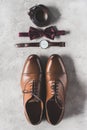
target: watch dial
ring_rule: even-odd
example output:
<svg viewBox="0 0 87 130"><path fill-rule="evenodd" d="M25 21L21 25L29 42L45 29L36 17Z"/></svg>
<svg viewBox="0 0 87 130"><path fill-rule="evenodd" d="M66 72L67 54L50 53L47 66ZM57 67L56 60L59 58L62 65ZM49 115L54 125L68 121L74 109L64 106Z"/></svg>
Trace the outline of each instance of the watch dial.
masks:
<svg viewBox="0 0 87 130"><path fill-rule="evenodd" d="M46 49L48 46L48 41L44 40L43 39L40 43L40 47L44 49Z"/></svg>

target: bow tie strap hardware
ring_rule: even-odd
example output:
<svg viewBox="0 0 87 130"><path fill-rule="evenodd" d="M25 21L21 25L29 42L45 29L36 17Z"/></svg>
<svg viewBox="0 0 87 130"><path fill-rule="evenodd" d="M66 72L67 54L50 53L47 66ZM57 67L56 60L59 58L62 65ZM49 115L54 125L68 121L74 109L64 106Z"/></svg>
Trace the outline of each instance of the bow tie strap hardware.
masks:
<svg viewBox="0 0 87 130"><path fill-rule="evenodd" d="M50 26L52 27L49 27L43 30L42 29L38 29L33 27L30 27L29 32L19 32L19 37L30 37L30 41L31 40L45 36L45 37L53 40L55 37L56 36L64 35L67 34L67 31L63 30L57 30L55 26Z"/></svg>

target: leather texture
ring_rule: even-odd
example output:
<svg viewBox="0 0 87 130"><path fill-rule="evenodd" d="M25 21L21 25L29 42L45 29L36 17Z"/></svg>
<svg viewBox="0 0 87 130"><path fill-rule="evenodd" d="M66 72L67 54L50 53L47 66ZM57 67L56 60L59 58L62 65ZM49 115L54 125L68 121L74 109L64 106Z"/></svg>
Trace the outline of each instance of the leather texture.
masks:
<svg viewBox="0 0 87 130"><path fill-rule="evenodd" d="M25 111L26 118L34 125L35 125L41 122L43 111L43 102L41 98L42 84L42 74L43 76L42 68L39 57L36 55L30 55L27 59L24 66L21 78L21 86L23 94L23 99Z"/></svg>
<svg viewBox="0 0 87 130"><path fill-rule="evenodd" d="M61 57L58 55L54 54L50 56L47 63L46 70L46 105L45 103L46 107L46 115L48 122L54 125L58 124L62 118L64 113L65 99L66 90L67 86L67 75L64 64Z"/></svg>
<svg viewBox="0 0 87 130"><path fill-rule="evenodd" d="M42 27L47 26L50 22L49 14L49 10L48 7L45 6L41 4L39 5L37 5L30 8L28 14L30 17L30 18L34 24L35 24L40 27ZM45 18L45 16L46 16L46 17Z"/></svg>

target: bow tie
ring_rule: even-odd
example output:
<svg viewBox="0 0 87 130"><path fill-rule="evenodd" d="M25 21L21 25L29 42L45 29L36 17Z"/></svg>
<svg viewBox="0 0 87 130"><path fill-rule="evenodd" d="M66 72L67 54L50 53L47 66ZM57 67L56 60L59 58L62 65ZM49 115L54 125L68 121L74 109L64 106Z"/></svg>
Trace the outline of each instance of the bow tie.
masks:
<svg viewBox="0 0 87 130"><path fill-rule="evenodd" d="M43 30L42 29L38 29L33 27L30 27L29 32L21 32L19 33L19 37L30 37L30 41L31 40L45 36L45 37L53 40L55 37L56 36L65 35L66 33L66 31L62 30L57 30L55 26L50 26L52 27L49 27Z"/></svg>

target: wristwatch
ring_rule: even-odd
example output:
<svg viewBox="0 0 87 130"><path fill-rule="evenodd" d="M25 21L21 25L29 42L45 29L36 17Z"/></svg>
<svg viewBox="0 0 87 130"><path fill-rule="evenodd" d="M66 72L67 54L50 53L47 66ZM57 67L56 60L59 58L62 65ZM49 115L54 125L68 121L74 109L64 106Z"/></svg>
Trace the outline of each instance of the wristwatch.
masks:
<svg viewBox="0 0 87 130"><path fill-rule="evenodd" d="M65 47L65 42L51 42L47 40L41 40L40 42L34 43L20 43L16 44L16 47L20 48L23 47L40 47L44 49L48 48L50 46L54 46Z"/></svg>

